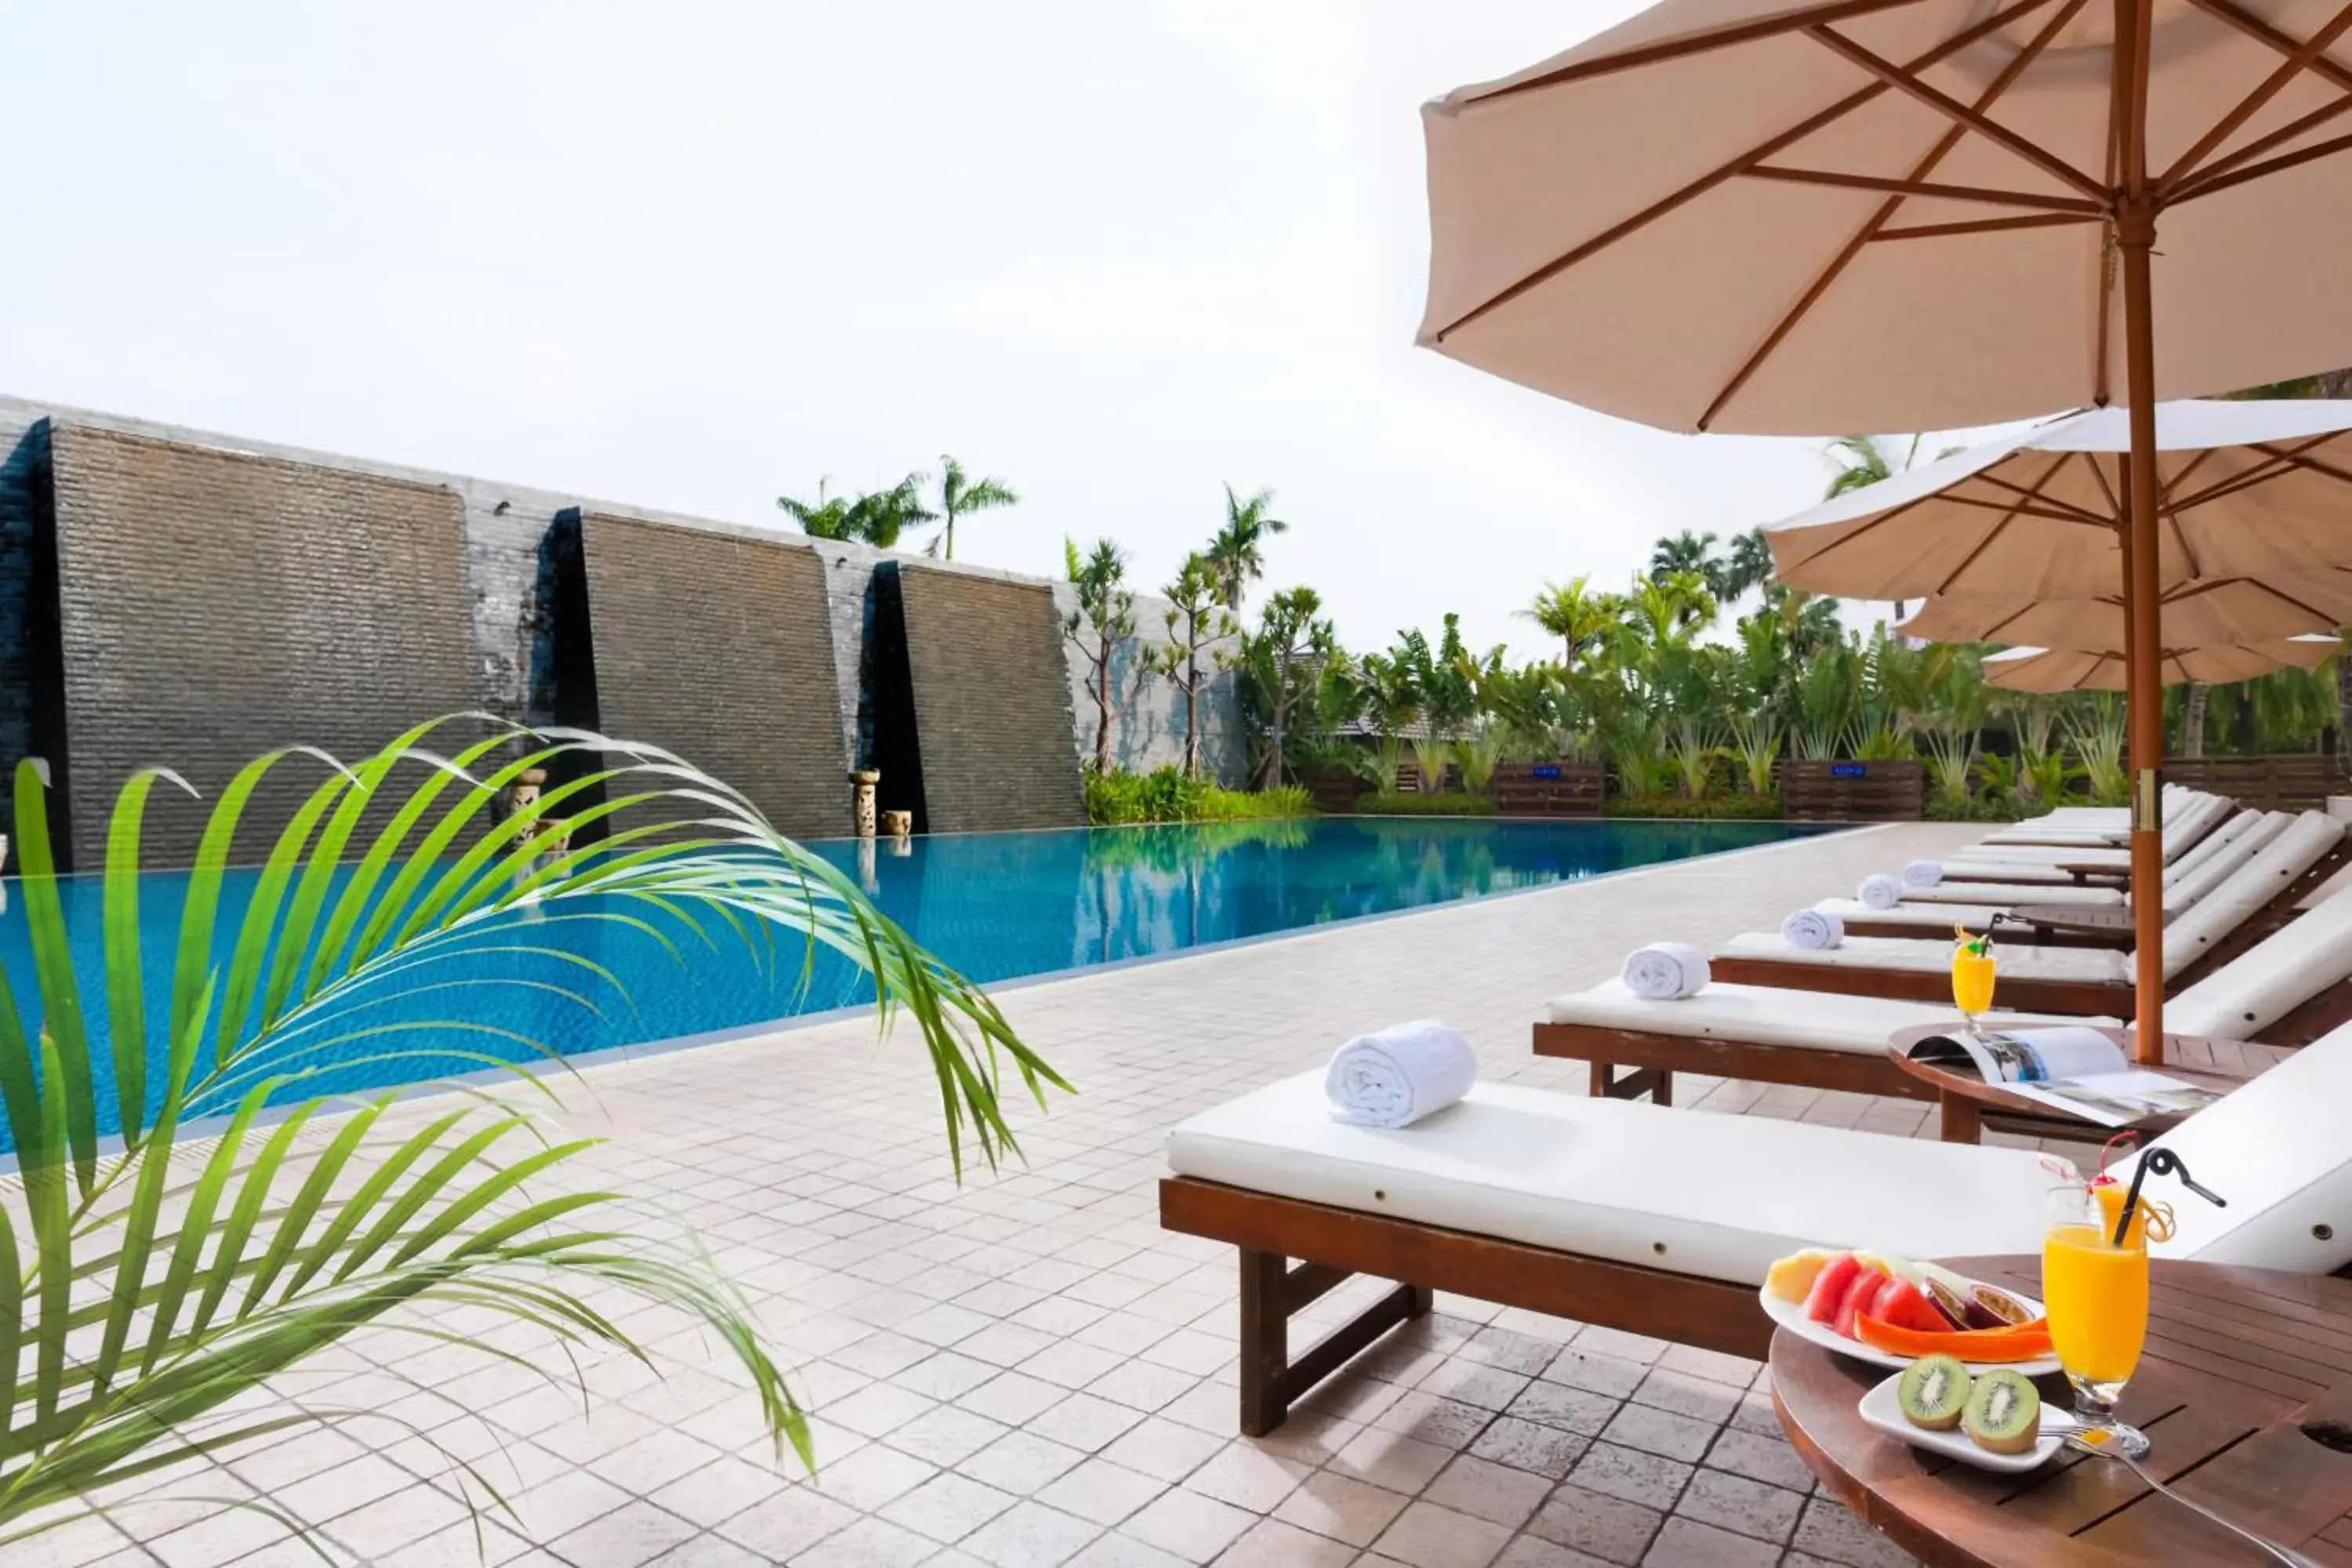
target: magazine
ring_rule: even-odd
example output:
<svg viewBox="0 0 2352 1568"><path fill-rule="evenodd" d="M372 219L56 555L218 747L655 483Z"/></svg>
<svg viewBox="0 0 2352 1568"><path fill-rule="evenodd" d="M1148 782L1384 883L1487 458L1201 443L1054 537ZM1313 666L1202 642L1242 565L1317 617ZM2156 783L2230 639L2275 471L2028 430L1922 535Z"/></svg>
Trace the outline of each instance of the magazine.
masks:
<svg viewBox="0 0 2352 1568"><path fill-rule="evenodd" d="M1907 1054L1914 1059L1950 1068L1971 1068L1986 1081L2103 1126L2123 1126L2155 1117L2185 1115L2220 1100L2218 1093L2160 1073L2132 1067L2116 1043L2099 1029L2058 1026L2027 1030L1958 1032L1927 1037L1915 1044Z"/></svg>

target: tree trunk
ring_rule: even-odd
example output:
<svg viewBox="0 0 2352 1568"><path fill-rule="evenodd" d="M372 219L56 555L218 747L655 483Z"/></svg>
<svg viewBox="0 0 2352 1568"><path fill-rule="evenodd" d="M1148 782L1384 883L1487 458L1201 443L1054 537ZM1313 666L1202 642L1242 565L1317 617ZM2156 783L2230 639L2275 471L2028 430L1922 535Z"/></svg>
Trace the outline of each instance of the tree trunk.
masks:
<svg viewBox="0 0 2352 1568"><path fill-rule="evenodd" d="M1097 661L1097 693L1098 721L1096 746L1096 765L1097 773L1107 774L1110 768L1110 715L1108 666L1110 652L1109 638L1104 637L1100 657Z"/></svg>
<svg viewBox="0 0 2352 1568"><path fill-rule="evenodd" d="M1184 688L1186 701L1186 730L1184 757L1184 770L1188 777L1199 774L1199 751L1197 734L1197 692L1200 678L1197 666L1197 643L1188 646L1186 674Z"/></svg>
<svg viewBox="0 0 2352 1568"><path fill-rule="evenodd" d="M2183 730L2178 753L2184 759L2200 759L2204 753L2204 738L2210 688L2203 682L2191 682L2188 685L2184 707ZM2341 679L2339 675L2339 701Z"/></svg>

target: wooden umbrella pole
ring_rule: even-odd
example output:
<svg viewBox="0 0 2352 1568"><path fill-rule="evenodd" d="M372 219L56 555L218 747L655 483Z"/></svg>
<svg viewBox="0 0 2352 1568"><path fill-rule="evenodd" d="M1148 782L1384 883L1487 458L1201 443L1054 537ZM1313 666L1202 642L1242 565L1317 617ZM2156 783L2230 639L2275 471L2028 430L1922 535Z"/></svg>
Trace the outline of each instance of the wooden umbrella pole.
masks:
<svg viewBox="0 0 2352 1568"><path fill-rule="evenodd" d="M2116 219L2116 241L2120 259L2130 443L2126 597L2127 606L2126 699L2132 765L2130 860L2136 954L2135 1056L2144 1065L2162 1061L2165 933L2160 787L2163 744L2159 556L2151 256L2158 205L2148 185L2146 164L2147 0L2116 0L2118 71L2113 85L2121 112L2116 116L2122 185Z"/></svg>

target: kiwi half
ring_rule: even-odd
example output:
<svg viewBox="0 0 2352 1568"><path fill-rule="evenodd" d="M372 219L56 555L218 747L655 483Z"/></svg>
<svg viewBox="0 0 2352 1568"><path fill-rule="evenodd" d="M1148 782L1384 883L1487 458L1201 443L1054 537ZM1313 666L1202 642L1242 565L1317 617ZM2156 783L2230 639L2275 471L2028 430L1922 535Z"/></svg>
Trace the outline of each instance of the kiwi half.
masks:
<svg viewBox="0 0 2352 1568"><path fill-rule="evenodd" d="M1898 1405L1910 1424L1927 1430L1948 1431L1960 1423L1971 1390L1971 1380L1962 1362L1948 1354L1931 1354L1914 1361L1903 1373L1897 1388Z"/></svg>
<svg viewBox="0 0 2352 1568"><path fill-rule="evenodd" d="M1995 1369L1978 1376L1969 1393L1961 1420L1962 1428L1979 1447L1994 1453L2013 1455L2029 1451L2039 1439L2041 1399L2032 1382L2011 1369Z"/></svg>

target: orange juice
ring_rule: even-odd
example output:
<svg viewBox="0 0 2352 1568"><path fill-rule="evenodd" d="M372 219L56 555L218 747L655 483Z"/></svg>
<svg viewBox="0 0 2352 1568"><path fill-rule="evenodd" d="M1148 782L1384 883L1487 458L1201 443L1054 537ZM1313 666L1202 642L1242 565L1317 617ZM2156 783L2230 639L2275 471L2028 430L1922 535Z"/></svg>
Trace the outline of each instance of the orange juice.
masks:
<svg viewBox="0 0 2352 1568"><path fill-rule="evenodd" d="M2063 1225L2046 1231L2042 1261L2042 1290L2055 1352L2069 1375L2093 1384L2119 1384L2130 1377L2143 1347L2148 1318L2148 1265L2145 1249L2129 1246L2118 1249L2090 1225Z"/></svg>
<svg viewBox="0 0 2352 1568"><path fill-rule="evenodd" d="M2104 1236L2112 1238L2127 1194L2127 1188L2121 1182L2106 1182L2090 1189L2099 1206ZM2145 1251L2147 1243L2148 1203L2144 1200L2135 1210L2130 1229L2126 1238L2126 1245Z"/></svg>
<svg viewBox="0 0 2352 1568"><path fill-rule="evenodd" d="M1965 949L1956 949L1952 957L1951 969L1953 994L1956 1006L1963 1015L1973 1017L1990 1010L1995 982L1995 958L1989 952L1979 955L1969 953Z"/></svg>

